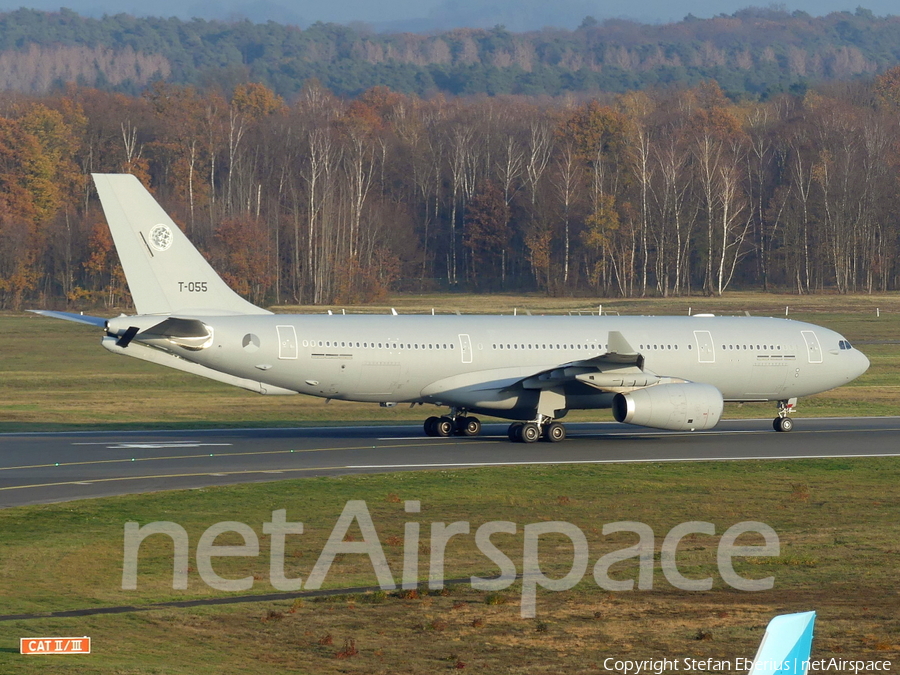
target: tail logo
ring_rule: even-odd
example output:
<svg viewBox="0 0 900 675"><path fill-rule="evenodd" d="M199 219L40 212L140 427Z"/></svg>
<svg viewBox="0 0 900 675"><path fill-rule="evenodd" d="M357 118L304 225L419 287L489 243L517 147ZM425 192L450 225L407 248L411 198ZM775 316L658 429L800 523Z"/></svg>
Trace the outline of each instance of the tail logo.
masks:
<svg viewBox="0 0 900 675"><path fill-rule="evenodd" d="M170 248L173 239L172 232L168 226L164 224L157 224L149 231L149 240L151 245L158 251L164 251Z"/></svg>

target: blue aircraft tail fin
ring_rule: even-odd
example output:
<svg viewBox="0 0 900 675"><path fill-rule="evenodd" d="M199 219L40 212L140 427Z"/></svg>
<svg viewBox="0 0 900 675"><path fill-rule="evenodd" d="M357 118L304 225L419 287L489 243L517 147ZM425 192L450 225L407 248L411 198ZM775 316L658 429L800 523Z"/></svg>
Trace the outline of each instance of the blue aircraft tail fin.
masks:
<svg viewBox="0 0 900 675"><path fill-rule="evenodd" d="M808 675L813 630L816 612L808 612L776 616L770 622L767 627L749 675Z"/></svg>

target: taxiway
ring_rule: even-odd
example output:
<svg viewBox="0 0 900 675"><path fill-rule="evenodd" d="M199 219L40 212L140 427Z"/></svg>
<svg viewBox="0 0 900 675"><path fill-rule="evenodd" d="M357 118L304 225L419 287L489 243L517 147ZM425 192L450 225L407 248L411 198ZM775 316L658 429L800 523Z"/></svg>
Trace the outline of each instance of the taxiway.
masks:
<svg viewBox="0 0 900 675"><path fill-rule="evenodd" d="M0 508L116 495L317 476L489 466L582 463L721 461L748 459L786 459L821 457L900 456L900 417L800 419L791 434L774 433L768 420L730 420L721 422L715 430L694 433L657 431L611 423L575 423L567 425L569 438L560 444L537 443L530 445L508 442L505 424L486 424L480 438L428 438L418 425L176 431L84 432L0 435Z"/></svg>

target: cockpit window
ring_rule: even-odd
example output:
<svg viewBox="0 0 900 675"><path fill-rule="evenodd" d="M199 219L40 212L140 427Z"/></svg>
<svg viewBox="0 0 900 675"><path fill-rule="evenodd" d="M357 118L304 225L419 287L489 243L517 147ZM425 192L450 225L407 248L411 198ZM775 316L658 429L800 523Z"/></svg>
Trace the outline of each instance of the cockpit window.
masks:
<svg viewBox="0 0 900 675"><path fill-rule="evenodd" d="M852 347L848 340L842 340L839 342L839 346L841 350L848 350L852 349Z"/></svg>

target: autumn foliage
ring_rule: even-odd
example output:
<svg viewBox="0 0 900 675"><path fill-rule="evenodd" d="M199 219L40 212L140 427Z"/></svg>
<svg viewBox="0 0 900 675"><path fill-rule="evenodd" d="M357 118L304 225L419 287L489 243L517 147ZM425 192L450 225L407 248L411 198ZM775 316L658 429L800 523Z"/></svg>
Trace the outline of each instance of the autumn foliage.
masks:
<svg viewBox="0 0 900 675"><path fill-rule="evenodd" d="M503 97L468 99L408 96L380 86L344 101L313 80L291 101L260 84L245 81L228 92L156 83L138 97L74 86L36 99L8 95L0 109L0 303L5 309L28 306L119 306L128 302L127 287L88 174L127 171L138 176L231 285L255 304L369 302L392 290L496 290L619 295L722 293L731 288L789 289L798 293L896 290L900 220L895 204L900 178L900 128L896 123L900 74L890 70L872 82L829 87L761 102L734 102L713 81L691 88L639 92L582 101Z"/></svg>

